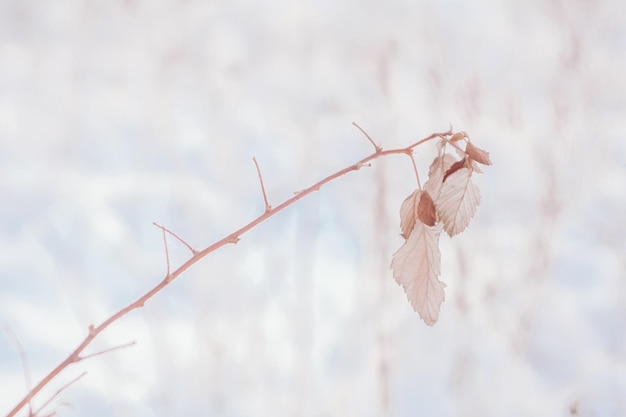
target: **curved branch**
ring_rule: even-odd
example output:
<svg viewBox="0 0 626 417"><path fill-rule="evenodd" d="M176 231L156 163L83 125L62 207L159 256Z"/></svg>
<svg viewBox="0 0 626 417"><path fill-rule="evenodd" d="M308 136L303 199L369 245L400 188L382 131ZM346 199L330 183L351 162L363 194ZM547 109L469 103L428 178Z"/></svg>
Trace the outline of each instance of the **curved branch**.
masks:
<svg viewBox="0 0 626 417"><path fill-rule="evenodd" d="M359 170L370 162L381 157L396 154L410 154L414 148L426 142L436 138L446 138L452 134L452 130L440 133L434 133L404 148L384 150L377 147L375 152L355 163L324 178L312 185L300 191L277 206L267 209L261 215L222 239L199 251L194 250L192 256L173 272L169 273L151 289L134 301L112 315L98 326L89 326L88 333L84 340L57 366L44 377L36 386L32 388L5 417L13 417L37 394L59 374L71 365L85 359L80 355L103 330L130 312L141 307L189 268L207 255L230 243L236 244L242 235L276 214L312 193L319 190L324 185L350 172Z"/></svg>

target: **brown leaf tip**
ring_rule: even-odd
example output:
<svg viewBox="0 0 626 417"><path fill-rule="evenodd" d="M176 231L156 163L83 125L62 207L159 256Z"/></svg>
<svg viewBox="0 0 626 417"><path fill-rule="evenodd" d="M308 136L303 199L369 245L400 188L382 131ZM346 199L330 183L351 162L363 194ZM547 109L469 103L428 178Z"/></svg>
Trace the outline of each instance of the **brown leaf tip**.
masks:
<svg viewBox="0 0 626 417"><path fill-rule="evenodd" d="M492 163L489 156L489 152L486 151L473 145L471 141L468 141L466 145L465 151L468 157L473 160L484 165L492 165Z"/></svg>
<svg viewBox="0 0 626 417"><path fill-rule="evenodd" d="M445 182L446 179L457 171L461 169L466 166L466 158L464 158L460 160L453 163L448 169L445 173L442 182Z"/></svg>
<svg viewBox="0 0 626 417"><path fill-rule="evenodd" d="M418 204L418 219L424 224L428 226L434 226L436 222L436 212L435 205L430 195L427 191L423 191L420 197L420 200Z"/></svg>

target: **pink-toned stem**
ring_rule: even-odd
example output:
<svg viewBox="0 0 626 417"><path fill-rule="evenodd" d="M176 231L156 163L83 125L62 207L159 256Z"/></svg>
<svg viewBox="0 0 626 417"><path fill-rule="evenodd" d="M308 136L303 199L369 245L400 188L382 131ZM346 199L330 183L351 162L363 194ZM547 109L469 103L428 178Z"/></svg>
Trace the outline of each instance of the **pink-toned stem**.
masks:
<svg viewBox="0 0 626 417"><path fill-rule="evenodd" d="M262 175L257 161L255 157L253 157L253 159L257 172L259 179L262 192L265 205L265 212L267 212L271 210L271 206L269 204L263 181Z"/></svg>
<svg viewBox="0 0 626 417"><path fill-rule="evenodd" d="M381 146L376 144L367 132L360 126L355 122L353 122L352 125L356 127L365 135L368 140L374 147L376 152L380 152L382 151L382 147Z"/></svg>
<svg viewBox="0 0 626 417"><path fill-rule="evenodd" d="M194 255L198 253L198 251L196 250L189 244L183 239L173 232L167 228L154 222L152 224L159 228L163 231L171 235L176 239L179 241L189 249ZM169 270L169 264L168 266L168 272ZM167 244L166 246L166 251L167 249Z"/></svg>
<svg viewBox="0 0 626 417"><path fill-rule="evenodd" d="M167 241L167 237L164 228L161 228L162 232L163 239L165 252L166 262L166 276L169 276L170 272L170 264L169 251ZM154 226L155 225L157 224L153 222Z"/></svg>
<svg viewBox="0 0 626 417"><path fill-rule="evenodd" d="M83 377L88 372L84 371L82 373L60 388L37 410L34 412L33 416L38 416L42 410L50 404L59 394Z"/></svg>
<svg viewBox="0 0 626 417"><path fill-rule="evenodd" d="M235 231L200 251L195 251L174 233L155 223L157 227L161 228L175 237L188 246L193 253L191 257L175 270L166 276L152 288L140 297L115 313L98 326L89 326L88 334L80 344L58 365L52 370L34 387L20 401L5 417L13 417L38 393L60 373L71 365L84 359L80 355L102 331L133 310L143 307L147 301L152 298L189 268L207 255L230 243L236 244L242 235L281 211L316 191L326 184L352 171L356 171L365 166L370 162L384 156L396 154L411 154L414 148L430 140L437 138L445 138L451 135L452 130L441 133L434 133L427 137L416 142L408 147L389 150L378 150L370 155L355 163L326 177L312 185L304 189L275 207L266 209L264 213Z"/></svg>
<svg viewBox="0 0 626 417"><path fill-rule="evenodd" d="M9 338L13 344L19 356L21 363L26 385L26 389L31 393L31 386L32 386L30 373L27 359L26 354L18 338L7 323L4 327ZM29 410L29 415L33 415L31 402L32 396L31 394L27 399L28 406Z"/></svg>
<svg viewBox="0 0 626 417"><path fill-rule="evenodd" d="M132 346L133 346L137 343L134 341L128 343L110 348L90 354L86 355L80 357L80 360L83 360L108 353L117 350L125 348Z"/></svg>
<svg viewBox="0 0 626 417"><path fill-rule="evenodd" d="M409 156L411 160L414 171L418 185L418 187L421 191L422 187L421 182L419 176L419 174L415 160L412 154L409 154Z"/></svg>

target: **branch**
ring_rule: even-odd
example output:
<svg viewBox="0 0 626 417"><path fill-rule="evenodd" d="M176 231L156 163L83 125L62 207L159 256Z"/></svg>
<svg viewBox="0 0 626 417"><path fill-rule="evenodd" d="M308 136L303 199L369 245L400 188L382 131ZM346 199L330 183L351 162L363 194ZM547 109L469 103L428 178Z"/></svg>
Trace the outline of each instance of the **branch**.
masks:
<svg viewBox="0 0 626 417"><path fill-rule="evenodd" d="M352 124L360 130L366 137L369 141L374 147L376 152L378 153L382 151L382 147L381 146L376 144L366 131L357 124L356 122L352 122Z"/></svg>
<svg viewBox="0 0 626 417"><path fill-rule="evenodd" d="M412 153L408 155L410 157L414 171L418 185L418 187L421 191L422 187L420 179L416 163Z"/></svg>
<svg viewBox="0 0 626 417"><path fill-rule="evenodd" d="M171 235L179 241L184 245L191 251L194 256L197 255L198 251L196 250L183 239L176 234L165 227L160 225L155 222L152 224L159 228L164 232L165 232ZM166 252L167 250L167 244L166 246ZM169 264L168 266L168 272L169 270ZM168 261L169 263L169 259L168 257Z"/></svg>
<svg viewBox="0 0 626 417"><path fill-rule="evenodd" d="M162 232L164 245L166 258L166 263L167 271L166 276L170 276L170 264L169 253L166 235L164 228L161 228ZM154 225L158 225L154 222L153 223Z"/></svg>
<svg viewBox="0 0 626 417"><path fill-rule="evenodd" d="M35 411L34 416L36 416L49 404L63 391L83 377L88 372L84 371L80 375L76 377L66 384L57 390L39 409Z"/></svg>
<svg viewBox="0 0 626 417"><path fill-rule="evenodd" d="M265 211L266 213L271 210L271 206L269 205L265 189L264 184L260 170L258 163L255 157L253 157L254 164L255 164L260 183L261 188L265 205Z"/></svg>
<svg viewBox="0 0 626 417"><path fill-rule="evenodd" d="M106 349L98 352L83 356L80 356L80 360L84 360L87 359L114 351L135 345L136 343L137 342L133 341L132 342Z"/></svg>
<svg viewBox="0 0 626 417"><path fill-rule="evenodd" d="M207 255L230 243L237 243L241 236L261 223L319 189L326 184L346 174L368 165L372 161L381 157L396 154L411 154L414 148L426 142L436 138L445 139L452 134L451 130L440 133L434 133L404 148L383 150L376 146L376 151L363 159L320 180L314 184L304 189L275 207L266 209L264 213L225 237L200 251L196 251L189 245L175 234L164 227L154 223L158 227L175 237L184 244L192 251L193 255L173 272L165 277L151 289L139 298L115 313L98 326L89 326L88 334L80 344L58 365L52 370L8 413L6 417L13 417L39 392L66 368L83 359L80 355L102 331L133 310L143 307L146 303L189 268Z"/></svg>
<svg viewBox="0 0 626 417"><path fill-rule="evenodd" d="M19 356L25 380L26 385L26 389L31 392L32 381L31 378L27 358L24 350L19 340L8 324L4 324L4 328L7 335L13 344ZM33 395L27 395L27 399L29 411L29 416L33 415L31 401Z"/></svg>

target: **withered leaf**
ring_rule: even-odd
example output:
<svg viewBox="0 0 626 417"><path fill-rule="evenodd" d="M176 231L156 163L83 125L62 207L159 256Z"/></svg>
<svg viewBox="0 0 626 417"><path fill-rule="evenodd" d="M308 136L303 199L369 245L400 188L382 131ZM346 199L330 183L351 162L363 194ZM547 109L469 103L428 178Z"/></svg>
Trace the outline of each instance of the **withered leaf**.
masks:
<svg viewBox="0 0 626 417"><path fill-rule="evenodd" d="M458 132L457 132L452 135L449 140L451 142L456 142L461 140L465 138L466 136L466 132L462 131Z"/></svg>
<svg viewBox="0 0 626 417"><path fill-rule="evenodd" d="M404 200L401 206L400 212L401 222L401 234L403 238L407 239L412 231L416 221L417 211L417 207L420 196L421 190L416 190Z"/></svg>
<svg viewBox="0 0 626 417"><path fill-rule="evenodd" d="M394 253L391 265L395 281L402 286L413 309L417 311L426 324L430 326L434 325L438 319L441 304L445 298L444 289L446 285L438 279L440 273L441 261L438 243L442 228L441 223L433 227L428 226L421 222L416 222L415 226L407 240L398 251Z"/></svg>
<svg viewBox="0 0 626 417"><path fill-rule="evenodd" d="M480 201L480 193L478 188L471 180L472 171L465 166L449 176L446 182L442 186L440 195L435 204L439 218L443 222L444 228L449 235L453 236L464 230L473 216Z"/></svg>
<svg viewBox="0 0 626 417"><path fill-rule="evenodd" d="M423 223L428 226L434 226L436 221L436 211L434 203L428 191L422 191L419 202L417 211L418 215L418 219Z"/></svg>
<svg viewBox="0 0 626 417"><path fill-rule="evenodd" d="M456 172L462 168L466 166L466 158L460 159L462 160L457 161L450 166L446 171L443 178L443 182L445 182L448 177Z"/></svg>
<svg viewBox="0 0 626 417"><path fill-rule="evenodd" d="M453 156L447 153L444 153L440 156L435 157L429 168L429 175L428 179L424 185L424 190L427 190L433 200L437 199L442 185L445 172L449 169L456 160Z"/></svg>
<svg viewBox="0 0 626 417"><path fill-rule="evenodd" d="M489 152L486 151L473 145L471 141L468 141L466 145L465 151L468 157L473 160L484 165L492 165L492 163L489 156Z"/></svg>

